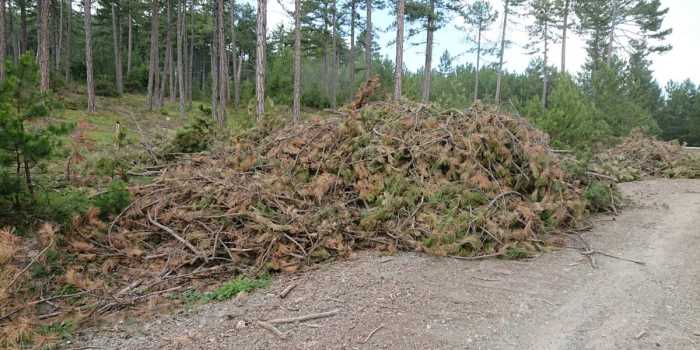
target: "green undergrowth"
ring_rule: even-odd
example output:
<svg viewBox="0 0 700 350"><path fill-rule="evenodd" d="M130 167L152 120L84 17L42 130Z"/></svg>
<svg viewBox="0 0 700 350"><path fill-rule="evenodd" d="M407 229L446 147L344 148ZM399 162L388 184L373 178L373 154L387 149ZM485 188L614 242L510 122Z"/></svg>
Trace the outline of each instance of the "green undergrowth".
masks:
<svg viewBox="0 0 700 350"><path fill-rule="evenodd" d="M225 282L212 291L207 292L191 291L184 292L180 298L190 305L195 304L207 303L215 301L223 301L228 300L242 293L248 293L255 290L268 287L271 282L271 277L268 275L264 275L256 278L251 278L243 276L240 276Z"/></svg>

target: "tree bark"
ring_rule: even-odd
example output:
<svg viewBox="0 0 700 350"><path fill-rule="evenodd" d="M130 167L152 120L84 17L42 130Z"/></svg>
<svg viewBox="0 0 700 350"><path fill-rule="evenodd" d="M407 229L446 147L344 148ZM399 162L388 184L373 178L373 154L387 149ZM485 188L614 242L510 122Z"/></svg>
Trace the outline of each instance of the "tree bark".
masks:
<svg viewBox="0 0 700 350"><path fill-rule="evenodd" d="M569 24L568 22L570 7L570 0L565 0L564 6L565 6L564 10L563 19L562 37L561 56L561 66L560 70L562 74L566 72L566 61L567 39L567 33Z"/></svg>
<svg viewBox="0 0 700 350"><path fill-rule="evenodd" d="M217 46L214 39L210 48L211 75L211 107L212 119L218 122L219 117L218 108L218 80L219 76L217 64ZM214 31L212 39L216 38L215 29Z"/></svg>
<svg viewBox="0 0 700 350"><path fill-rule="evenodd" d="M128 18L127 41L127 70L126 74L128 78L131 74L132 64L132 60L133 38L133 24L132 9L132 5L131 0L129 0Z"/></svg>
<svg viewBox="0 0 700 350"><path fill-rule="evenodd" d="M293 110L293 120L296 124L299 122L301 113L301 104L300 100L301 96L301 0L295 0L294 20L295 24L294 35L294 65Z"/></svg>
<svg viewBox="0 0 700 350"><path fill-rule="evenodd" d="M372 74L372 11L372 0L366 0L366 18L365 53L365 62L366 66L365 75L365 79L368 80L371 78Z"/></svg>
<svg viewBox="0 0 700 350"><path fill-rule="evenodd" d="M424 74L422 94L422 103L428 103L430 99L430 95L432 74L432 56L433 46L434 24L435 9L434 8L434 0L430 0L430 10L427 21L427 33L426 48L424 70Z"/></svg>
<svg viewBox="0 0 700 350"><path fill-rule="evenodd" d="M257 0L257 23L256 34L257 38L256 59L256 91L257 105L256 112L257 120L260 121L265 113L266 63L266 38L267 16L267 0Z"/></svg>
<svg viewBox="0 0 700 350"><path fill-rule="evenodd" d="M124 88L122 72L121 52L119 43L119 39L118 34L119 32L117 23L116 4L112 2L112 22L113 40L114 52L116 85L117 93L121 96L124 92Z"/></svg>
<svg viewBox="0 0 700 350"><path fill-rule="evenodd" d="M55 54L55 68L57 71L60 69L60 65L62 56L61 55L63 39L63 25L64 27L63 20L64 13L63 4L64 0L57 0L59 5L59 9L58 10L59 14L58 31L57 35L58 39Z"/></svg>
<svg viewBox="0 0 700 350"><path fill-rule="evenodd" d="M235 17L235 8L236 10L235 0L231 0L230 18L231 38L231 73L235 76L237 69L238 54L236 38ZM239 107L240 98L236 91L239 89L237 78L236 80L234 76L234 98L233 96L234 103L234 107ZM229 90L228 98L231 99L231 94Z"/></svg>
<svg viewBox="0 0 700 350"><path fill-rule="evenodd" d="M64 67L65 73L65 78L66 82L69 82L71 77L70 75L71 71L71 52L72 46L71 42L72 36L72 0L68 0L67 6L66 19L66 26L65 61Z"/></svg>
<svg viewBox="0 0 700 350"><path fill-rule="evenodd" d="M185 29L184 16L183 14L184 10L184 5L180 1L177 6L177 27L176 25L177 33L177 76L179 92L179 110L181 118L186 118L185 109L185 95L183 61L184 56L183 53L183 33Z"/></svg>
<svg viewBox="0 0 700 350"><path fill-rule="evenodd" d="M194 75L194 41L195 37L194 35L195 27L194 4L194 0L190 0L190 24L191 30L189 51L188 70L187 74L187 78L189 82L187 88L187 96L188 108L192 109L192 95Z"/></svg>
<svg viewBox="0 0 700 350"><path fill-rule="evenodd" d="M395 76L394 99L398 101L401 99L402 93L402 83L403 61L403 53L404 31L404 22L405 0L397 0L397 26L396 49L395 72Z"/></svg>
<svg viewBox="0 0 700 350"><path fill-rule="evenodd" d="M332 25L331 34L332 38L331 43L331 75L329 80L330 84L331 96L331 108L334 109L337 107L337 89L338 71L337 48L337 38L338 34L337 29L337 18L336 1L332 1L331 6L331 27Z"/></svg>
<svg viewBox="0 0 700 350"><path fill-rule="evenodd" d="M349 71L350 89L354 88L355 84L356 77L355 66L356 55L355 40L355 20L357 9L357 5L356 0L350 0L351 9L350 28L350 38L349 67Z"/></svg>
<svg viewBox="0 0 700 350"><path fill-rule="evenodd" d="M22 54L27 51L28 46L27 15L26 5L27 0L18 1L20 9L20 53Z"/></svg>
<svg viewBox="0 0 700 350"><path fill-rule="evenodd" d="M176 87L174 73L175 67L174 60L171 27L172 29L172 11L171 0L167 0L167 27L168 29L166 33L166 45L167 65L168 89L169 100L171 103L175 103L176 93Z"/></svg>
<svg viewBox="0 0 700 350"><path fill-rule="evenodd" d="M92 0L84 0L84 8L85 12L84 17L85 43L86 69L86 79L88 102L87 110L91 113L96 111L96 105L95 86L93 76L93 67L92 44L91 21L91 6Z"/></svg>
<svg viewBox="0 0 700 350"><path fill-rule="evenodd" d="M157 104L159 77L159 48L158 44L159 36L159 0L152 0L151 17L150 49L149 62L149 73L147 90L148 98L148 107L151 111Z"/></svg>
<svg viewBox="0 0 700 350"><path fill-rule="evenodd" d="M617 0L612 0L611 16L610 23L610 31L607 45L606 54L606 62L608 66L612 63L612 59L614 48L614 41L616 25L617 7Z"/></svg>
<svg viewBox="0 0 700 350"><path fill-rule="evenodd" d="M479 83L480 71L480 58L481 48L482 26L482 21L480 20L478 24L477 47L477 51L475 75L474 99L474 102L478 100Z"/></svg>
<svg viewBox="0 0 700 350"><path fill-rule="evenodd" d="M547 69L548 61L548 39L549 41L548 32L549 29L547 20L545 20L544 27L544 35L543 39L544 43L543 62L543 69L542 67L543 75L543 82L542 105L542 109L546 109L547 96L548 88L548 73Z"/></svg>
<svg viewBox="0 0 700 350"><path fill-rule="evenodd" d="M499 57L499 61L497 74L496 89L495 96L494 100L496 105L500 104L501 94L501 88L503 72L504 56L505 50L506 36L506 32L509 10L510 0L504 0L504 12L502 28L500 44Z"/></svg>
<svg viewBox="0 0 700 350"><path fill-rule="evenodd" d="M219 120L220 126L224 127L226 120L226 111L228 92L228 84L229 80L228 73L228 63L226 50L224 30L225 26L224 15L225 13L224 0L217 0L218 7L217 16L217 42L218 48L217 52L219 56L218 59L218 70L219 76L218 80L219 86L219 91L218 95L219 99Z"/></svg>
<svg viewBox="0 0 700 350"><path fill-rule="evenodd" d="M9 28L10 32L8 34L9 39L12 41L13 57L13 63L17 64L20 54L20 47L19 32L16 30L14 22L14 10L12 6L12 1L6 1L8 9L5 13L7 19L9 19Z"/></svg>
<svg viewBox="0 0 700 350"><path fill-rule="evenodd" d="M49 0L40 0L40 18L39 43L39 50L40 82L40 92L45 93L49 90Z"/></svg>
<svg viewBox="0 0 700 350"><path fill-rule="evenodd" d="M5 63L4 65L5 59L6 44L5 33L5 12L6 14L5 5L5 0L0 0L0 82L4 81L5 77Z"/></svg>

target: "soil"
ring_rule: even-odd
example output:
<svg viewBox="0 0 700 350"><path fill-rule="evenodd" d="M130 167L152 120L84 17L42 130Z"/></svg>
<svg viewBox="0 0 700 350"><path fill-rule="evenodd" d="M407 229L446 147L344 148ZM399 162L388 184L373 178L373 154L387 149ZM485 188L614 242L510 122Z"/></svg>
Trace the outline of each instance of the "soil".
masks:
<svg viewBox="0 0 700 350"><path fill-rule="evenodd" d="M408 253L386 256L371 252L357 253L347 260L319 266L312 271L276 277L269 288L225 302L208 304L174 314L156 316L148 320L125 320L104 328L87 330L62 347L86 349L467 349L700 349L700 205L700 180L651 180L620 185L632 204L617 216L595 217L593 230L580 234L592 248L619 257L643 261L644 265L602 255L595 254L596 270L580 250L565 248L525 261L496 260L466 261ZM255 321L302 316L339 309L336 316L276 326L288 335L285 340L256 325ZM298 285L283 300L276 295L292 283ZM573 235L568 241L568 246L581 246L581 241Z"/></svg>

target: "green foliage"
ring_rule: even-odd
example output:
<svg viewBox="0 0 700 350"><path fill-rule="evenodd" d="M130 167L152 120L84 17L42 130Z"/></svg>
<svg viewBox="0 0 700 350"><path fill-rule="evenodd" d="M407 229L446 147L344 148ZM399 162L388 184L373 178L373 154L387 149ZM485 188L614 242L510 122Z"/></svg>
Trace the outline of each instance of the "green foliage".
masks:
<svg viewBox="0 0 700 350"><path fill-rule="evenodd" d="M216 301L222 301L230 299L241 293L247 293L256 289L265 288L270 284L271 280L269 276L265 275L258 278L254 279L248 277L242 276L229 280L211 292L202 293L194 291L189 291L183 294L183 299L189 304L198 303L196 302L205 303Z"/></svg>
<svg viewBox="0 0 700 350"><path fill-rule="evenodd" d="M611 138L611 132L606 122L597 110L586 98L571 79L566 75L559 78L549 98L549 105L547 110L542 111L538 100L528 106L536 112L529 111L529 116L537 126L551 135L552 147L563 149L573 149L579 152L589 151L594 142L604 142Z"/></svg>
<svg viewBox="0 0 700 350"><path fill-rule="evenodd" d="M40 326L38 333L41 335L50 336L57 336L61 339L67 339L71 337L75 331L76 327L74 322L70 320L65 320L53 323L48 325L44 325Z"/></svg>
<svg viewBox="0 0 700 350"><path fill-rule="evenodd" d="M593 181L585 188L584 197L587 201L587 207L590 212L607 212L612 210L621 203L620 195L614 186L608 183L604 183L599 181Z"/></svg>
<svg viewBox="0 0 700 350"><path fill-rule="evenodd" d="M118 92L117 92L115 84L110 81L104 80L96 80L95 85L95 94L98 96L111 97L115 97L119 96Z"/></svg>
<svg viewBox="0 0 700 350"><path fill-rule="evenodd" d="M36 218L50 222L57 223L64 226L68 226L74 216L85 213L92 205L88 195L83 191L72 189L67 189L60 192L50 191L43 192L37 195L36 200L31 209L31 214Z"/></svg>
<svg viewBox="0 0 700 350"><path fill-rule="evenodd" d="M194 153L203 151L208 149L214 137L214 124L210 118L206 117L196 117L195 119L183 128L178 130L168 150L171 153Z"/></svg>
<svg viewBox="0 0 700 350"><path fill-rule="evenodd" d="M123 211L131 202L131 197L126 183L120 180L114 180L107 191L94 198L94 205L101 210L100 211L101 216L106 217L109 215L116 215Z"/></svg>
<svg viewBox="0 0 700 350"><path fill-rule="evenodd" d="M7 63L7 75L0 88L0 172L13 176L15 180L3 181L4 188L0 189L0 193L7 195L17 194L24 190L17 187L18 179L22 178L27 190L33 194L32 170L40 161L50 157L59 144L59 136L67 134L71 127L67 124L57 125L51 124L41 127L32 122L37 118L46 116L51 113L47 95L39 93L39 86L38 67L32 55L29 53L22 56L16 65Z"/></svg>

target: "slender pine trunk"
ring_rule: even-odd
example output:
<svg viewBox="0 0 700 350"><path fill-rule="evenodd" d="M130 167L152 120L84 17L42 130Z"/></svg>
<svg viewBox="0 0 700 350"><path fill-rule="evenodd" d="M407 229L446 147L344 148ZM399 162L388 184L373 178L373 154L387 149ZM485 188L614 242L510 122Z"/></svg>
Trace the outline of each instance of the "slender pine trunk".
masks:
<svg viewBox="0 0 700 350"><path fill-rule="evenodd" d="M474 97L474 101L478 100L479 83L480 73L480 64L481 42L482 31L481 27L482 25L480 21L478 31L476 60L475 75Z"/></svg>
<svg viewBox="0 0 700 350"><path fill-rule="evenodd" d="M194 0L190 0L190 28L191 32L190 39L188 67L187 78L189 82L187 88L187 96L188 108L191 109L192 107L192 96L194 75L194 55L195 23Z"/></svg>
<svg viewBox="0 0 700 350"><path fill-rule="evenodd" d="M71 77L70 72L71 72L72 52L72 43L71 45L72 37L72 0L68 0L67 7L66 19L67 23L66 34L66 41L65 48L66 54L64 67L65 71L65 78L66 82L69 82Z"/></svg>
<svg viewBox="0 0 700 350"><path fill-rule="evenodd" d="M115 71L117 93L121 96L124 92L124 88L122 72L121 51L119 43L119 35L118 37L119 30L117 20L117 15L116 10L117 4L112 2L112 20L113 42L114 51Z"/></svg>
<svg viewBox="0 0 700 350"><path fill-rule="evenodd" d="M177 9L177 24L176 28L177 32L177 76L179 92L178 96L179 98L179 110L181 118L186 118L185 109L185 95L183 61L184 56L183 53L183 33L185 29L184 16L183 14L184 10L183 0L178 0Z"/></svg>
<svg viewBox="0 0 700 350"><path fill-rule="evenodd" d="M63 25L64 27L63 19L64 13L63 4L64 0L57 0L59 5L58 12L59 16L58 23L57 40L57 44L55 54L55 68L57 71L60 69L60 65L62 56L61 56L63 37Z"/></svg>
<svg viewBox="0 0 700 350"><path fill-rule="evenodd" d="M567 34L569 23L568 21L570 8L570 0L565 0L564 6L565 6L564 10L563 19L562 37L561 56L561 66L560 70L562 74L566 72L566 62L567 40Z"/></svg>
<svg viewBox="0 0 700 350"><path fill-rule="evenodd" d="M372 43L373 39L372 30L372 0L366 0L366 18L365 53L365 63L366 67L365 74L365 80L369 80L372 75Z"/></svg>
<svg viewBox="0 0 700 350"><path fill-rule="evenodd" d="M331 73L329 81L330 85L331 93L331 108L334 109L337 107L337 89L338 71L337 48L338 42L337 35L338 37L337 24L337 18L336 3L334 0L331 5L331 27L332 25L331 34L332 38L331 43Z"/></svg>
<svg viewBox="0 0 700 350"><path fill-rule="evenodd" d="M127 70L126 74L128 78L131 73L132 65L132 61L133 39L133 24L132 9L132 5L131 0L129 0L128 18L127 41Z"/></svg>
<svg viewBox="0 0 700 350"><path fill-rule="evenodd" d="M88 103L87 110L91 113L96 112L96 105L95 86L93 76L93 66L91 20L91 6L92 0L84 0L84 7L85 11L84 16L85 44L86 83L87 87Z"/></svg>
<svg viewBox="0 0 700 350"><path fill-rule="evenodd" d="M422 94L422 102L427 104L430 100L430 95L432 75L432 55L433 49L434 23L435 18L434 0L430 0L430 10L427 21L427 28L426 48L424 68L424 74Z"/></svg>
<svg viewBox="0 0 700 350"><path fill-rule="evenodd" d="M548 31L549 30L548 26L548 22L549 21L545 20L544 27L544 37L543 66L542 70L543 72L543 83L542 104L542 108L546 109L547 104L548 82L548 52L549 48L548 46L549 42Z"/></svg>
<svg viewBox="0 0 700 350"><path fill-rule="evenodd" d="M402 83L403 61L403 52L404 30L404 22L405 0L397 0L397 25L396 48L395 73L394 99L398 101L401 99L402 93Z"/></svg>
<svg viewBox="0 0 700 350"><path fill-rule="evenodd" d="M349 73L350 89L354 88L356 79L355 64L356 57L355 36L355 21L357 6L356 0L350 0L351 9L350 28L350 48L348 64L349 64Z"/></svg>
<svg viewBox="0 0 700 350"><path fill-rule="evenodd" d="M218 80L219 86L219 91L218 95L219 99L219 120L220 126L224 127L226 120L226 111L228 92L228 65L224 31L225 26L224 15L225 13L224 0L217 0L218 7L217 16L217 42L218 48L217 52L219 56L218 61L218 70L219 76Z"/></svg>
<svg viewBox="0 0 700 350"><path fill-rule="evenodd" d="M237 71L238 51L236 39L236 35L235 16L236 5L235 0L231 0L230 17L231 39L231 58L230 56L231 64L231 73L234 77L233 97L234 107L238 108L240 102L236 92L239 89L238 82L235 77ZM231 98L231 93L229 89L228 97Z"/></svg>
<svg viewBox="0 0 700 350"><path fill-rule="evenodd" d="M159 65L158 61L159 57L159 44L158 46L159 36L158 34L159 30L159 0L152 0L151 15L150 51L149 58L149 73L147 89L148 101L148 107L150 111L157 106L159 76Z"/></svg>
<svg viewBox="0 0 700 350"><path fill-rule="evenodd" d="M500 44L499 57L499 61L497 74L496 89L495 96L494 100L496 105L500 104L501 96L501 89L503 72L504 58L506 39L506 32L509 10L510 0L504 0L504 12L502 28Z"/></svg>
<svg viewBox="0 0 700 350"><path fill-rule="evenodd" d="M40 90L43 94L49 90L49 0L40 0L40 22L39 39L39 50L40 82Z"/></svg>
<svg viewBox="0 0 700 350"><path fill-rule="evenodd" d="M300 101L301 95L301 0L295 0L294 19L295 24L294 35L294 65L293 110L293 120L296 124L299 122L301 113L301 105Z"/></svg>
<svg viewBox="0 0 700 350"><path fill-rule="evenodd" d="M266 45L267 11L267 0L257 0L257 21L256 34L257 38L256 57L256 91L257 105L256 112L257 120L260 121L265 113L266 65Z"/></svg>

